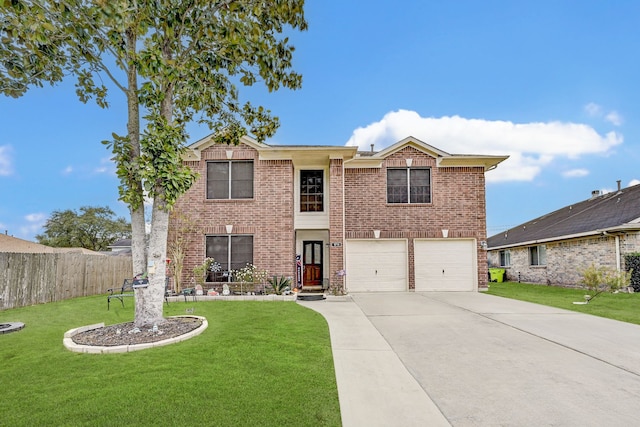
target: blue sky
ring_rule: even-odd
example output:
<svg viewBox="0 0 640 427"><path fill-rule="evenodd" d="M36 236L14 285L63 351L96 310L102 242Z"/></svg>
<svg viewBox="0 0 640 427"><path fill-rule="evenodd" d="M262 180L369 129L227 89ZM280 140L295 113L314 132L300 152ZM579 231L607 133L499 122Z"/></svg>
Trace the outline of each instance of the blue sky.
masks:
<svg viewBox="0 0 640 427"><path fill-rule="evenodd" d="M281 119L281 128L269 144L357 145L367 150L373 142L378 150L410 135L452 154L507 154L512 157L487 175L487 223L489 236L574 202L588 198L592 190L613 191L619 179L623 187L640 183L640 1L459 1L455 2L415 1L396 2L376 0L356 2L325 0L306 2L309 31L291 35L296 48L295 68L303 74L303 89L270 94L257 87L244 92L244 96L271 109ZM110 153L100 142L115 132L125 134L126 111L123 96L113 91L109 110L77 101L72 80L55 87L35 88L19 99L0 97L0 231L32 241L52 211L90 206L109 206L119 215L128 217L127 207L118 201L117 184ZM190 142L208 135L208 128L190 126Z"/></svg>

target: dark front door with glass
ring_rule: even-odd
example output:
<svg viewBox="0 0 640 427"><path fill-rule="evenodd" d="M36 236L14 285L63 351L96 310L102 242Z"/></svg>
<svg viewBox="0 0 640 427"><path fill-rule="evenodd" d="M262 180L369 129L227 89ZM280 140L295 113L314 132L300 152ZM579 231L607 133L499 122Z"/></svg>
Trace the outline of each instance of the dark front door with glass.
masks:
<svg viewBox="0 0 640 427"><path fill-rule="evenodd" d="M304 269L303 282L303 286L322 286L323 276L323 241L303 241L303 265Z"/></svg>

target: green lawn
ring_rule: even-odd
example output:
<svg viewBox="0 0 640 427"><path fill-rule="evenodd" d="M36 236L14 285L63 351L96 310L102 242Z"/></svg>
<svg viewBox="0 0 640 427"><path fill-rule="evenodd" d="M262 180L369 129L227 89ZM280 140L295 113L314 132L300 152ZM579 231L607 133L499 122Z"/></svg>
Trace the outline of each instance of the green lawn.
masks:
<svg viewBox="0 0 640 427"><path fill-rule="evenodd" d="M340 426L340 411L327 322L317 313L291 302L176 302L164 307L166 316L185 314L185 308L194 308L194 314L206 317L210 325L203 334L178 344L130 353L107 355L89 355L69 352L62 344L63 333L75 327L102 322L108 325L133 320L133 300L126 300L124 310L119 304L113 304L109 312L106 308L106 297L98 296L9 310L0 312L0 323L18 321L27 325L21 331L0 335L0 425L15 426L55 425L60 426L140 426L144 425L189 426Z"/></svg>
<svg viewBox="0 0 640 427"><path fill-rule="evenodd" d="M631 323L640 324L640 293L603 293L599 295L586 305L577 305L572 302L585 302L584 295L590 293L585 289L571 289L559 287L511 282L503 283L490 283L489 294L536 303L623 321Z"/></svg>

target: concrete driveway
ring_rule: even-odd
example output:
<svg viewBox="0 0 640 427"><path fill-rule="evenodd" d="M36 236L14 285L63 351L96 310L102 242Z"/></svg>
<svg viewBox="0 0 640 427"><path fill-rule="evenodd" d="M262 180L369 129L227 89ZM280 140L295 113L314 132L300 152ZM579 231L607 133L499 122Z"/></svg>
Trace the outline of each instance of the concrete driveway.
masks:
<svg viewBox="0 0 640 427"><path fill-rule="evenodd" d="M326 316L330 328L344 426L370 425L537 426L630 426L640 424L640 326L478 293L371 293L352 295L352 302L321 301L304 303Z"/></svg>

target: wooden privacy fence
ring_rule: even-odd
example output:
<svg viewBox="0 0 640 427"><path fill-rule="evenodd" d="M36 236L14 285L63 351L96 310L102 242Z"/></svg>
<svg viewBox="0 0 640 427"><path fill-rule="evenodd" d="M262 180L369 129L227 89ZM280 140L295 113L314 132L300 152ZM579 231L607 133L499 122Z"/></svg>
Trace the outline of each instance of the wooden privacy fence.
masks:
<svg viewBox="0 0 640 427"><path fill-rule="evenodd" d="M124 279L133 277L131 256L119 256L91 255L76 253L0 253L0 310L18 307L63 300L71 298L105 293L107 289L121 286Z"/></svg>

